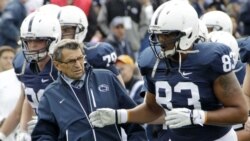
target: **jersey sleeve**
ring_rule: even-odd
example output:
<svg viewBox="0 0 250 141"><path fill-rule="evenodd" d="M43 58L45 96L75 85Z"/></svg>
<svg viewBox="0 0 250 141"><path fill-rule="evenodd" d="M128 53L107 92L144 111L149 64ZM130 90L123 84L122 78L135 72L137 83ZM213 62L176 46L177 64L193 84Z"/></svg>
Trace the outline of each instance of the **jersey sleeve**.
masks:
<svg viewBox="0 0 250 141"><path fill-rule="evenodd" d="M250 37L245 37L247 38L242 38L237 40L239 48L240 48L240 52L239 50L241 61L244 63L250 63Z"/></svg>
<svg viewBox="0 0 250 141"><path fill-rule="evenodd" d="M149 75L147 75L143 77L144 83L143 87L142 88L143 91L145 92L149 91L150 93L155 94L155 87L154 83L152 79Z"/></svg>
<svg viewBox="0 0 250 141"><path fill-rule="evenodd" d="M20 76L23 72L24 74L24 70L26 66L25 65L25 61L26 61L22 52L18 52L15 57L13 61L13 66L18 79L20 80Z"/></svg>
<svg viewBox="0 0 250 141"><path fill-rule="evenodd" d="M116 69L115 64L117 57L116 53L114 49L110 44L106 43L87 43L85 48L84 48L85 50L87 61L89 64L95 68L98 68L107 69L111 71L115 74L118 75L119 73L120 72Z"/></svg>
<svg viewBox="0 0 250 141"><path fill-rule="evenodd" d="M234 64L233 58L231 57L230 56L231 49L227 46L223 44L218 44L217 47L213 48L216 50L214 50L212 55L210 56L213 57L210 63L211 69L217 73L219 75L227 74L227 73L231 72L234 68L235 67Z"/></svg>

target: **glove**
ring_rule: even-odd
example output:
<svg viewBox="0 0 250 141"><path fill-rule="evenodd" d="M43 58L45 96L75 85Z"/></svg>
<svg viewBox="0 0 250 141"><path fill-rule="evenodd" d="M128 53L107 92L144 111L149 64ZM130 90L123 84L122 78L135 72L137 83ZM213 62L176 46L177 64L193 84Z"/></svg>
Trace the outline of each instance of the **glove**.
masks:
<svg viewBox="0 0 250 141"><path fill-rule="evenodd" d="M25 132L20 132L17 134L16 141L31 141L31 135Z"/></svg>
<svg viewBox="0 0 250 141"><path fill-rule="evenodd" d="M33 131L35 127L37 122L38 122L38 117L36 116L32 116L32 120L31 120L27 123L28 125L28 132L30 135Z"/></svg>
<svg viewBox="0 0 250 141"><path fill-rule="evenodd" d="M126 123L127 121L127 111L123 109L118 110L114 110L109 108L100 108L102 109L97 109L97 110L93 112L89 115L90 121L91 124L96 127L103 128L105 126L115 124L119 124Z"/></svg>
<svg viewBox="0 0 250 141"><path fill-rule="evenodd" d="M0 132L0 141L2 141L6 139L6 135L4 133Z"/></svg>
<svg viewBox="0 0 250 141"><path fill-rule="evenodd" d="M165 123L170 128L178 128L189 125L199 125L203 126L204 122L205 124L206 116L205 111L199 110L196 109L192 110L185 108L176 108L166 112Z"/></svg>

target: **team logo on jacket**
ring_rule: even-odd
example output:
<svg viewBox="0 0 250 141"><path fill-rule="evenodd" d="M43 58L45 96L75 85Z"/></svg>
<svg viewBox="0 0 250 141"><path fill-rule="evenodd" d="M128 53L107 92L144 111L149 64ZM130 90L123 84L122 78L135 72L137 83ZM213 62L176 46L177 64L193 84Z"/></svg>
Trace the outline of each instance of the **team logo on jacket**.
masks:
<svg viewBox="0 0 250 141"><path fill-rule="evenodd" d="M109 90L109 86L105 84L102 84L98 86L98 90L101 92L108 92Z"/></svg>

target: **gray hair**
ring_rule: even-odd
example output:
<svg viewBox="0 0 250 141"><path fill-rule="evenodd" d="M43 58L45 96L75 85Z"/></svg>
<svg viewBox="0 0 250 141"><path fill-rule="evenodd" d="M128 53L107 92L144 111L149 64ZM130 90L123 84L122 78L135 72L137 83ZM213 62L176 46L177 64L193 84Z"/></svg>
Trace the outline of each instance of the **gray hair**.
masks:
<svg viewBox="0 0 250 141"><path fill-rule="evenodd" d="M60 41L56 44L55 49L53 53L53 60L56 61L61 61L62 57L62 51L63 49L67 49L74 50L81 49L81 51L84 55L85 53L83 49L83 43L81 43L73 39L64 39Z"/></svg>

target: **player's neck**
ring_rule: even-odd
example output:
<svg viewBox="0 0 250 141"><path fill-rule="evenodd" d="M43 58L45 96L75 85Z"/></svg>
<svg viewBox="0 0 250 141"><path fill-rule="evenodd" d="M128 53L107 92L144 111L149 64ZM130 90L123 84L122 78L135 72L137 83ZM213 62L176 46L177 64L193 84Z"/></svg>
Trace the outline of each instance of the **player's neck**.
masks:
<svg viewBox="0 0 250 141"><path fill-rule="evenodd" d="M175 62L179 62L179 55L181 55L181 60L185 60L186 59L188 54L181 53L177 53L170 58L170 59Z"/></svg>
<svg viewBox="0 0 250 141"><path fill-rule="evenodd" d="M41 61L38 62L38 66L40 71L42 71L45 67L47 63L48 63L51 58L48 56L46 58Z"/></svg>

